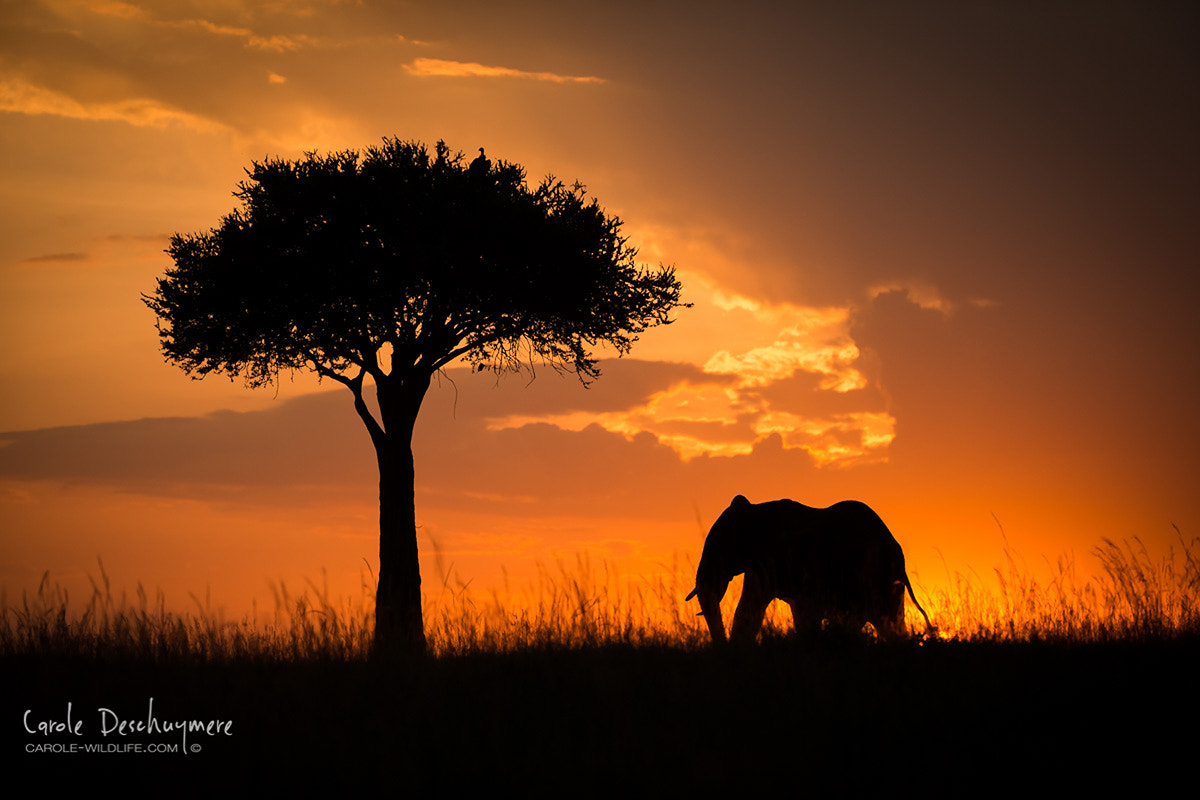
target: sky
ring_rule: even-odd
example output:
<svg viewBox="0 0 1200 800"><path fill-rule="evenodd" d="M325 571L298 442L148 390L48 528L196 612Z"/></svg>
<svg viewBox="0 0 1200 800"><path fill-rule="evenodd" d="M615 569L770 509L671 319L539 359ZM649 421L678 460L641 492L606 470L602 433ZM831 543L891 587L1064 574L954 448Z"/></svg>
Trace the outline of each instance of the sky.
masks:
<svg viewBox="0 0 1200 800"><path fill-rule="evenodd" d="M875 507L903 546L917 585L937 588L957 573L987 577L1009 548L1038 570L1065 558L1083 576L1096 569L1093 546L1138 538L1155 554L1200 533L1196 493L1198 359L1200 63L1196 13L1186 3L954 3L448 2L5 0L0 22L0 576L9 604L49 574L85 598L102 560L115 588L160 587L175 605L205 597L235 615L271 604L271 582L302 588L307 579L353 596L377 565L377 478L369 440L343 387L299 374L254 392L217 375L195 382L160 356L153 313L140 301L171 262L163 251L171 234L207 231L237 205L233 193L253 160L368 147L395 136L523 164L530 176L579 180L623 226L646 266L674 265L689 303L672 325L651 330L589 388L547 369L500 379L453 366L434 382L415 433L419 538L427 593L460 583L492 588L583 557L639 577L698 560L706 530L737 493L759 502L787 497L815 507L855 498Z"/></svg>

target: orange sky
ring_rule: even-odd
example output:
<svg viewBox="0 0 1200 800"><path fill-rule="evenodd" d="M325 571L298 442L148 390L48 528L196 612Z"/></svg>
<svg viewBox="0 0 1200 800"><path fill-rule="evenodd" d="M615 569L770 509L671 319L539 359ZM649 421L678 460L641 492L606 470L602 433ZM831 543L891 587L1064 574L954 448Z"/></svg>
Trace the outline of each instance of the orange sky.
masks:
<svg viewBox="0 0 1200 800"><path fill-rule="evenodd" d="M953 570L987 572L1004 558L997 520L1030 565L1070 552L1083 573L1099 540L1138 537L1157 550L1200 530L1196 496L1197 285L1200 104L1195 15L1161 6L1070 4L1017 12L1002 4L829 4L607 3L583 10L562 3L122 2L118 0L16 0L0 23L0 432L0 578L11 600L45 572L77 587L101 555L116 586L161 586L175 602L206 589L233 611L270 604L269 579L297 586L327 570L334 589L354 594L377 543L374 457L345 389L300 376L275 391L249 391L218 377L195 383L160 358L152 315L139 301L165 267L168 235L208 229L235 205L231 193L252 159L375 144L385 135L447 144L587 184L651 263L675 264L693 308L648 335L589 390L548 370L501 381L453 369L428 399L417 428L418 514L427 587L436 583L435 549L461 579L483 587L584 551L636 575L672 557L698 559L703 533L735 494L823 505L853 497L875 506L901 542L920 581L934 586Z"/></svg>

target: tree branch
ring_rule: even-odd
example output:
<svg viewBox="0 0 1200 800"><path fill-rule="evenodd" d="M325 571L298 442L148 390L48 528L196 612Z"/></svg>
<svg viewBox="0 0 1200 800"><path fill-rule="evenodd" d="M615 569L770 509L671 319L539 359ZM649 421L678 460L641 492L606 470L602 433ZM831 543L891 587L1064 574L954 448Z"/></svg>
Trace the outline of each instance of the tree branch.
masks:
<svg viewBox="0 0 1200 800"><path fill-rule="evenodd" d="M374 418L365 402L362 387L367 370L365 366L360 366L357 376L351 378L341 374L314 360L315 369L320 376L330 378L348 387L352 392L354 399L354 407L366 427L374 445L378 448L382 447L386 440L386 432L382 425Z"/></svg>
<svg viewBox="0 0 1200 800"><path fill-rule="evenodd" d="M319 376L332 379L352 389L354 380L337 372L329 367L321 363L310 355L307 360L311 362ZM361 383L361 374L359 378Z"/></svg>

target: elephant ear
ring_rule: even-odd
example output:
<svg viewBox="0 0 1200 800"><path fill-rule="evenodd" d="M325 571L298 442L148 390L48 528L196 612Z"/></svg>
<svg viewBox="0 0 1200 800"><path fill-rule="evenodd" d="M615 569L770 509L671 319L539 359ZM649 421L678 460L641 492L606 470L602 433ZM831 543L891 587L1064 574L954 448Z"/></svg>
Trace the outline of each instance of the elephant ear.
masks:
<svg viewBox="0 0 1200 800"><path fill-rule="evenodd" d="M722 527L722 539L727 542L740 539L743 535L746 521L753 510L753 505L744 495L737 495L731 502L729 507L723 513L718 521Z"/></svg>

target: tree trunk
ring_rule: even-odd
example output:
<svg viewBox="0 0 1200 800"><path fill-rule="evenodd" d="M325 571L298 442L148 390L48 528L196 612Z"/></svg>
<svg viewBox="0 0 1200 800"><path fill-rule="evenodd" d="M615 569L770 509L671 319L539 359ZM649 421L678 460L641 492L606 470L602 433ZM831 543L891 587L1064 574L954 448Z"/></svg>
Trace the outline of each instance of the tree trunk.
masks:
<svg viewBox="0 0 1200 800"><path fill-rule="evenodd" d="M384 436L374 437L380 476L380 532L379 569L376 599L375 650L380 652L424 653L426 646L422 609L421 582L416 533L415 496L415 474L412 450L412 435L420 405L428 385L428 378L420 386L389 379L377 385Z"/></svg>

